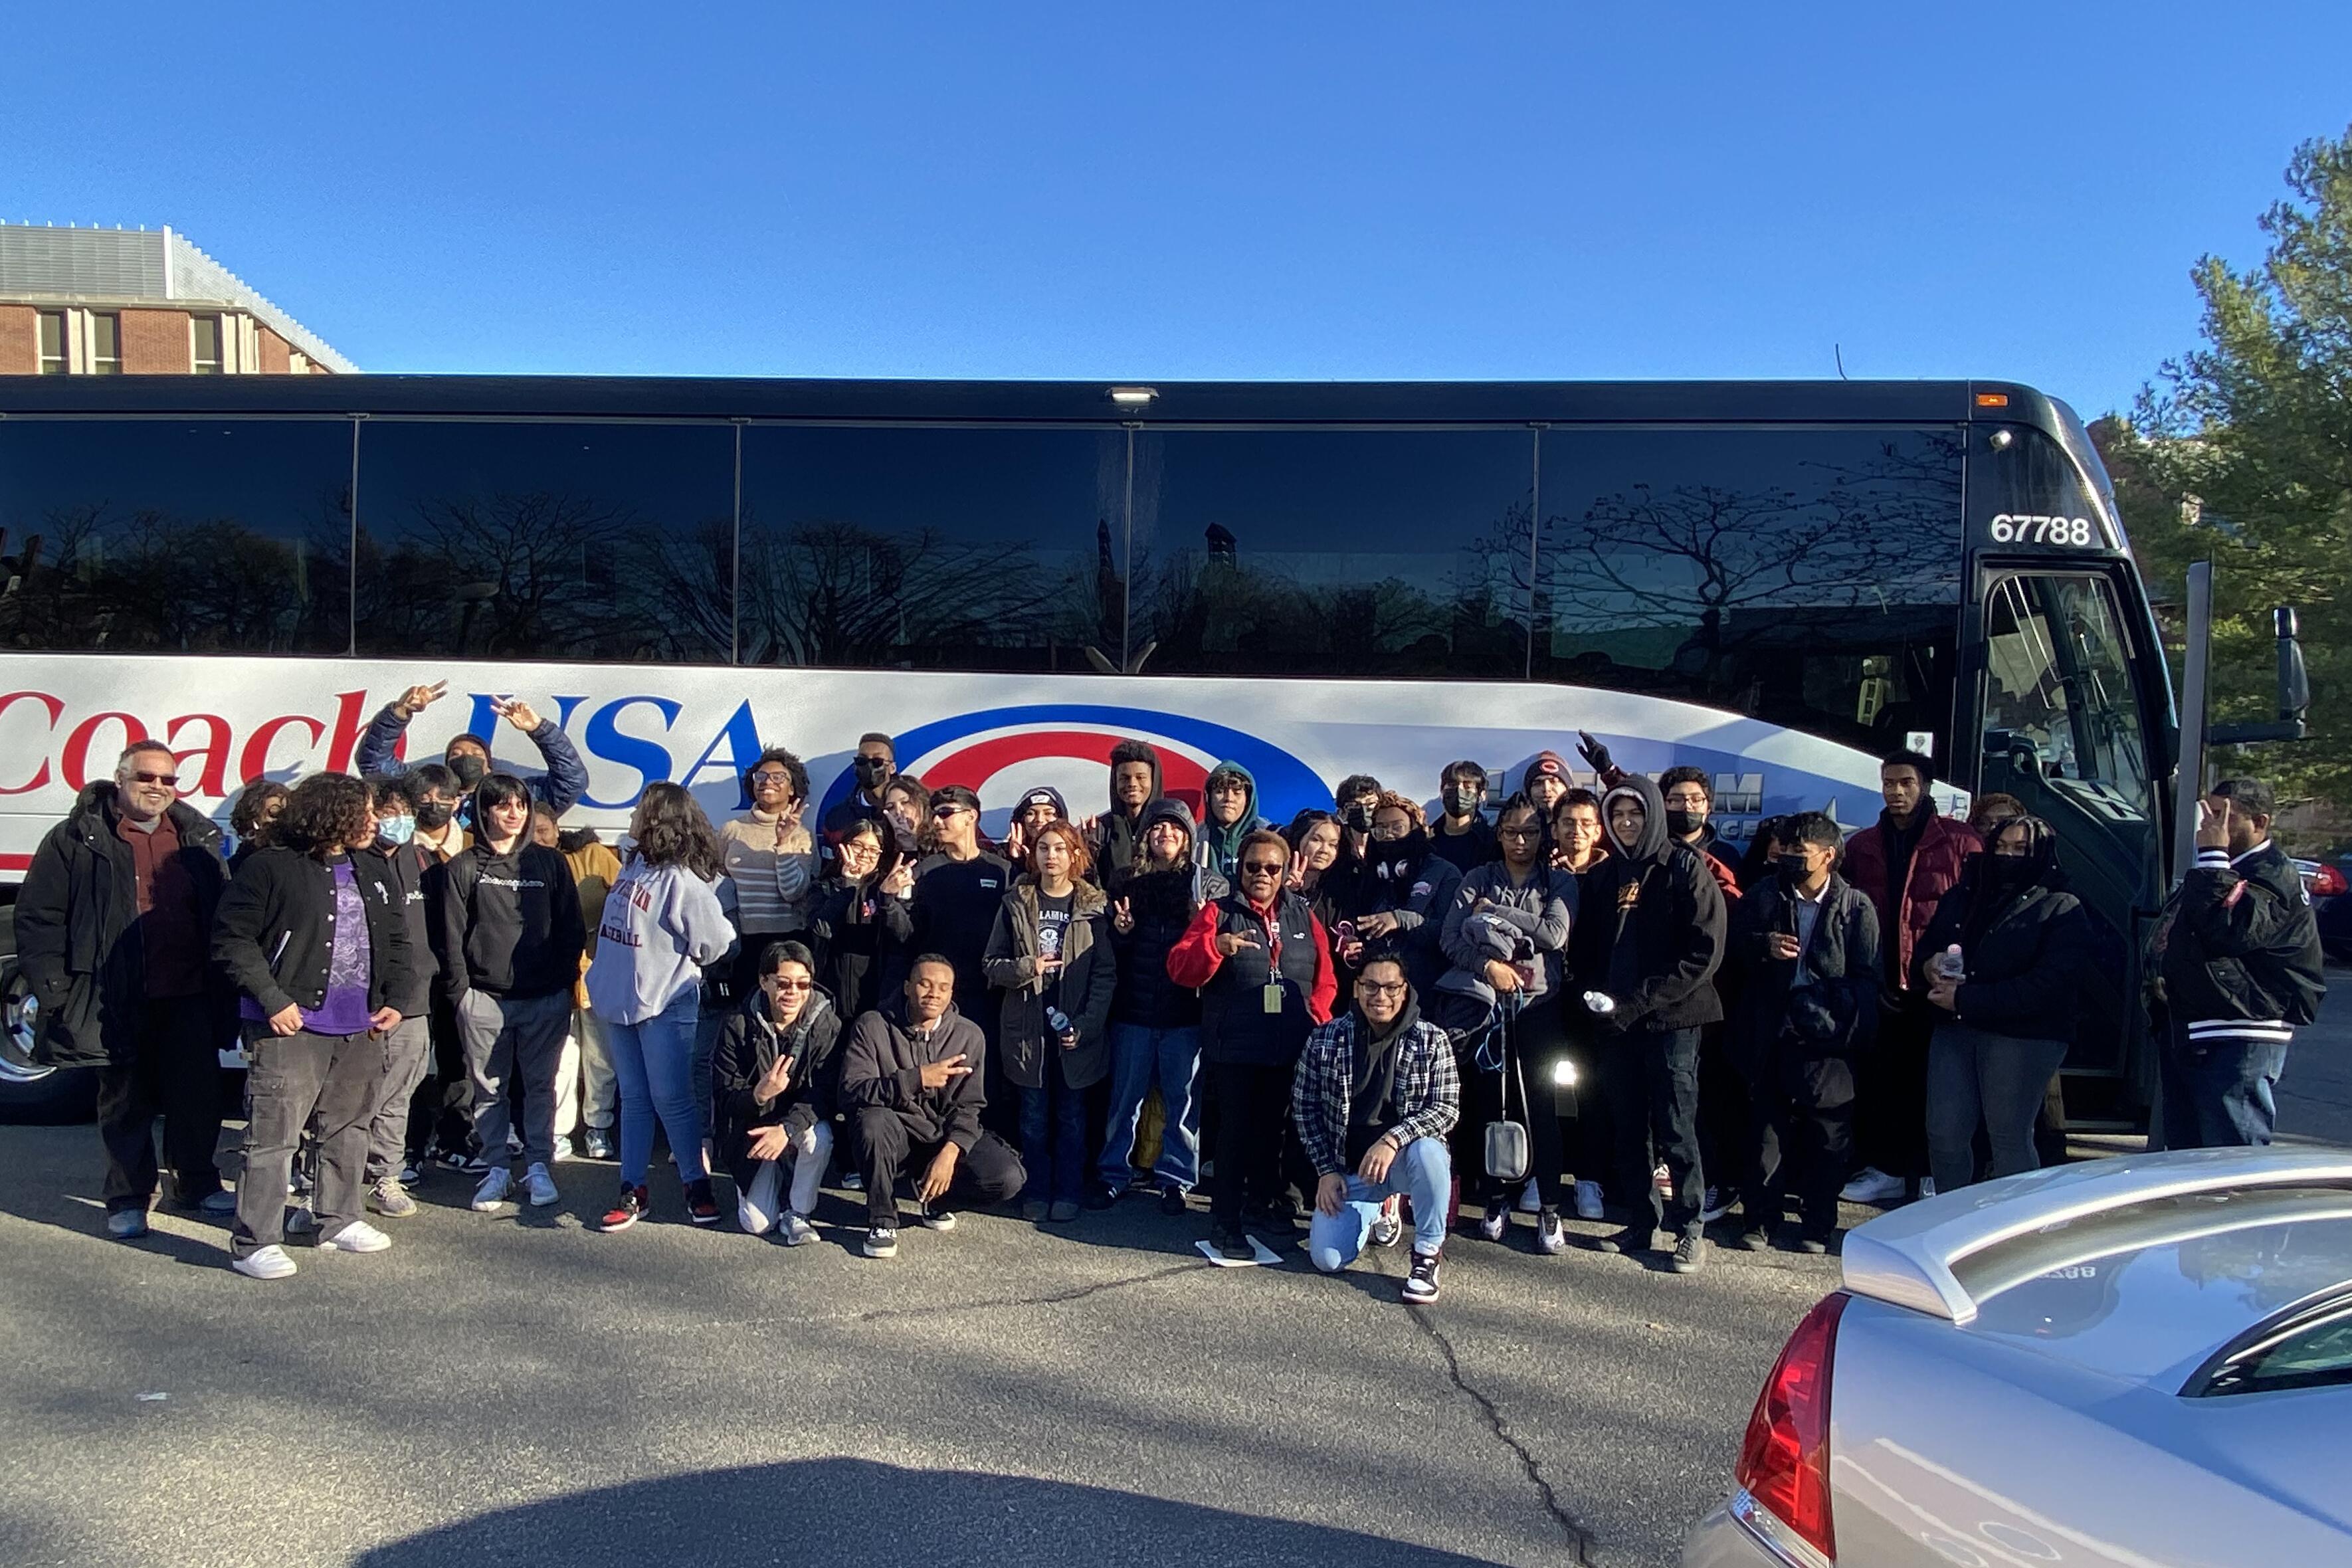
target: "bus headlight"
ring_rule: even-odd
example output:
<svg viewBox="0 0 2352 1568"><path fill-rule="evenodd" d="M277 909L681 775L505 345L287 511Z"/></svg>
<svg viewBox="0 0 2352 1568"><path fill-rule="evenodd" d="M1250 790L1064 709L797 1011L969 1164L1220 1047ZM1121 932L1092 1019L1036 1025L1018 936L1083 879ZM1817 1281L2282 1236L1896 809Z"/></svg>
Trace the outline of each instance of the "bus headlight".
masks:
<svg viewBox="0 0 2352 1568"><path fill-rule="evenodd" d="M1552 1082L1556 1088L1573 1088L1579 1083L1579 1076L1575 1062L1563 1057L1553 1063L1551 1075Z"/></svg>

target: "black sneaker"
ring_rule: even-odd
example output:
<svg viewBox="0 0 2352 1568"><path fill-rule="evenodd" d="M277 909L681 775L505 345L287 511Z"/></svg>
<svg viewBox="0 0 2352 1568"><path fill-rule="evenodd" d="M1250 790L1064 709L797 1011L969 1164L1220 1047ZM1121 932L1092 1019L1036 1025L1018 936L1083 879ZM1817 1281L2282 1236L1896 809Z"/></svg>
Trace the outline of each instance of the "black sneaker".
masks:
<svg viewBox="0 0 2352 1568"><path fill-rule="evenodd" d="M603 1215L597 1226L601 1231L614 1232L627 1228L635 1224L644 1214L647 1204L648 1189L643 1184L622 1187L618 1198L611 1209Z"/></svg>
<svg viewBox="0 0 2352 1568"><path fill-rule="evenodd" d="M895 1225L876 1224L869 1226L862 1247L863 1255L870 1258L887 1258L895 1257L898 1247L898 1236Z"/></svg>
<svg viewBox="0 0 2352 1568"><path fill-rule="evenodd" d="M1769 1238L1768 1231L1761 1225L1743 1229L1737 1238L1738 1245L1744 1249L1753 1252L1761 1252L1769 1249Z"/></svg>
<svg viewBox="0 0 2352 1568"><path fill-rule="evenodd" d="M1163 1215L1171 1217L1181 1216L1189 1211L1184 1189L1171 1185L1162 1188L1160 1192L1160 1208Z"/></svg>
<svg viewBox="0 0 2352 1568"><path fill-rule="evenodd" d="M1123 1194L1123 1189L1106 1184L1097 1184L1087 1192L1081 1205L1088 1212L1101 1212L1114 1207Z"/></svg>
<svg viewBox="0 0 2352 1568"><path fill-rule="evenodd" d="M1831 1235L1814 1231L1806 1231L1801 1237L1798 1243L1798 1250L1805 1255L1819 1256L1827 1254L1830 1249Z"/></svg>
<svg viewBox="0 0 2352 1568"><path fill-rule="evenodd" d="M1636 1254L1649 1251L1653 1246L1654 1231L1649 1227L1636 1226L1598 1239L1593 1244L1596 1250L1608 1254Z"/></svg>
<svg viewBox="0 0 2352 1568"><path fill-rule="evenodd" d="M714 1197L711 1181L707 1177L687 1184L686 1192L687 1205L689 1218L694 1225L704 1226L717 1226L721 1215Z"/></svg>
<svg viewBox="0 0 2352 1568"><path fill-rule="evenodd" d="M930 1205L918 1204L919 1223L926 1228L940 1232L953 1231L957 1223L957 1215L950 1208Z"/></svg>
<svg viewBox="0 0 2352 1568"><path fill-rule="evenodd" d="M1231 1225L1213 1222L1209 1239L1221 1257L1230 1260L1251 1261L1256 1258L1255 1250L1244 1234Z"/></svg>
<svg viewBox="0 0 2352 1568"><path fill-rule="evenodd" d="M1436 1300L1440 1293L1439 1275L1442 1253L1423 1253L1416 1250L1413 1254L1410 1271L1401 1288L1401 1297L1406 1303L1424 1303Z"/></svg>
<svg viewBox="0 0 2352 1568"><path fill-rule="evenodd" d="M1706 1244L1702 1235L1692 1231L1679 1237L1671 1258L1669 1267L1675 1274L1692 1274L1699 1271L1704 1262Z"/></svg>

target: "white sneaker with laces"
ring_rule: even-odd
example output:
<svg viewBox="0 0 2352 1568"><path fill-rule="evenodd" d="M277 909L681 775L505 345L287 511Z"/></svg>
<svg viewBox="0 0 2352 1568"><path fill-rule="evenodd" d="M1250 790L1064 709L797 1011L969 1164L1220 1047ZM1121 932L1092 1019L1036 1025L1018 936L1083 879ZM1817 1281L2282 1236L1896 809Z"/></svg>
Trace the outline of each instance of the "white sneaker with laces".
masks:
<svg viewBox="0 0 2352 1568"><path fill-rule="evenodd" d="M783 1245L790 1247L798 1247L815 1240L817 1234L812 1223L803 1216L787 1210L778 1226Z"/></svg>
<svg viewBox="0 0 2352 1568"><path fill-rule="evenodd" d="M1891 1175L1874 1167L1864 1167L1840 1192L1842 1201L1864 1205L1882 1205L1901 1199L1906 1194L1906 1183L1899 1177Z"/></svg>
<svg viewBox="0 0 2352 1568"><path fill-rule="evenodd" d="M289 1277L298 1271L296 1264L281 1246L272 1245L257 1249L253 1254L232 1259L231 1267L239 1273L257 1279L276 1279Z"/></svg>
<svg viewBox="0 0 2352 1568"><path fill-rule="evenodd" d="M478 1184L469 1205L477 1212L495 1212L508 1201L513 1184L511 1173L505 1166L493 1166Z"/></svg>
<svg viewBox="0 0 2352 1568"><path fill-rule="evenodd" d="M1601 1184L1594 1180L1580 1179L1574 1183L1574 1209L1579 1218L1588 1220L1600 1220L1604 1217L1603 1198Z"/></svg>
<svg viewBox="0 0 2352 1568"><path fill-rule="evenodd" d="M347 1224L331 1237L323 1238L319 1245L321 1248L357 1254L379 1252L389 1248L393 1245L391 1237L362 1220L354 1220Z"/></svg>
<svg viewBox="0 0 2352 1568"><path fill-rule="evenodd" d="M560 1202L560 1194L545 1165L534 1162L527 1168L522 1183L525 1198L531 1206L549 1206Z"/></svg>

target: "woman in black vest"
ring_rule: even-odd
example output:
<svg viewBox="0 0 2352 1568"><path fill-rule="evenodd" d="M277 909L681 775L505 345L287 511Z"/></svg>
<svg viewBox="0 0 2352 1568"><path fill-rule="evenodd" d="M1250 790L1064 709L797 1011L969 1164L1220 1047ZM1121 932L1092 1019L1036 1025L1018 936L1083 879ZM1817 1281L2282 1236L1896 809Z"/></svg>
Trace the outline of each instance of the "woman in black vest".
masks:
<svg viewBox="0 0 2352 1568"><path fill-rule="evenodd" d="M1279 1241L1295 1233L1291 1219L1273 1212L1281 1182L1281 1151L1294 1067L1309 1030L1329 1019L1338 987L1325 928L1302 898L1286 887L1291 847L1279 834L1260 830L1244 838L1237 858L1239 889L1206 904L1168 956L1167 972L1175 984L1199 988L1202 995L1202 1056L1213 1077L1219 1107L1215 1143L1217 1180L1212 1204L1211 1240L1224 1257L1244 1260L1255 1256L1244 1230L1255 1228Z"/></svg>

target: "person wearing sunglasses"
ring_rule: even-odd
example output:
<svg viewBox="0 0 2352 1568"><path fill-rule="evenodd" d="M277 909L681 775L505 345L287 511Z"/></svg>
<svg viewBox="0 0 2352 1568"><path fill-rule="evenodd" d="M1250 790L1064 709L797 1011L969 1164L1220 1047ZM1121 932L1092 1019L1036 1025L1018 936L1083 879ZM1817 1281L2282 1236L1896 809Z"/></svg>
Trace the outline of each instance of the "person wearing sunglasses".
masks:
<svg viewBox="0 0 2352 1568"><path fill-rule="evenodd" d="M1237 858L1238 889L1205 905L1167 957L1171 980L1201 990L1202 1060L1210 1069L1218 1106L1214 1152L1217 1178L1211 1208L1211 1242L1223 1256L1238 1260L1254 1257L1249 1233L1276 1243L1296 1235L1288 1197L1282 1191L1283 1146L1293 1069L1309 1030L1329 1020L1338 984L1326 929L1299 895L1286 886L1292 849L1280 834L1260 830L1244 837Z"/></svg>
<svg viewBox="0 0 2352 1568"><path fill-rule="evenodd" d="M931 849L916 863L910 910L912 938L905 952L936 953L948 959L955 973L955 1005L959 1014L980 1028L987 1043L984 1115L989 1128L1008 1138L1018 1137L1019 1099L1004 1080L998 1026L1000 994L989 984L982 962L1003 899L1014 881L1011 863L983 845L979 835L981 803L974 790L952 784L932 790L927 803Z"/></svg>
<svg viewBox="0 0 2352 1568"><path fill-rule="evenodd" d="M714 1140L735 1181L739 1228L751 1236L774 1235L787 1246L798 1247L816 1238L811 1220L833 1146L838 1085L837 1047L844 1029L841 1016L815 981L815 960L804 943L790 941L765 944L755 961L756 985L723 1024L713 1052ZM790 1167L789 1196L783 1191L786 1166Z"/></svg>
<svg viewBox="0 0 2352 1568"><path fill-rule="evenodd" d="M25 877L13 913L18 965L37 1005L37 1059L49 1067L98 1068L98 1128L106 1160L102 1189L108 1235L127 1241L148 1234L147 1212L159 1185L153 1131L160 1119L177 1203L216 1216L235 1210L213 1161L221 1121L217 1049L233 1042L226 1000L207 958L215 913L228 879L217 826L177 797L177 759L161 742L141 741L121 752L111 782L94 782L82 789L70 814L44 837Z"/></svg>

